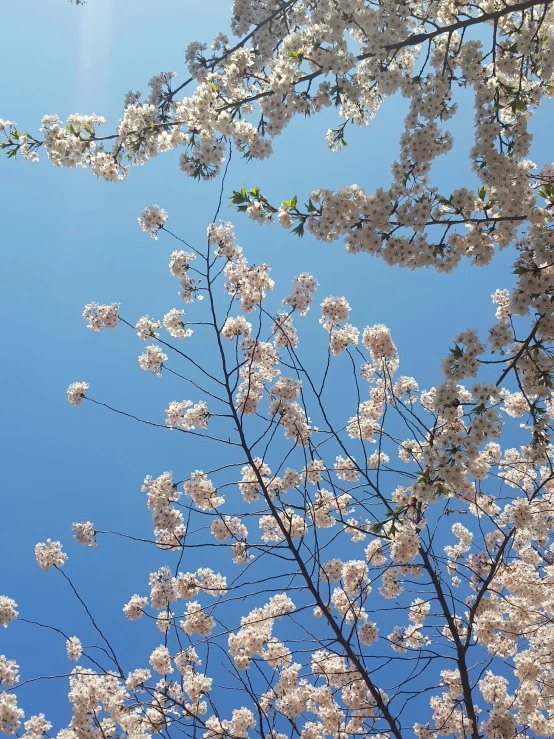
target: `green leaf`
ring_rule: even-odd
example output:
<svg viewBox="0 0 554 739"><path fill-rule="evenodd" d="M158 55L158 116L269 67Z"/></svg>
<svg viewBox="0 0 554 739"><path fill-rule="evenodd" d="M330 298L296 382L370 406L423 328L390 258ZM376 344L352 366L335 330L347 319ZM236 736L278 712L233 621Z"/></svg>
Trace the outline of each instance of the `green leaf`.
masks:
<svg viewBox="0 0 554 739"><path fill-rule="evenodd" d="M554 187L549 184L544 184L538 192L539 195L548 200L554 199Z"/></svg>
<svg viewBox="0 0 554 739"><path fill-rule="evenodd" d="M378 522L373 524L372 523L371 530L374 533L379 533L382 529L382 523Z"/></svg>
<svg viewBox="0 0 554 739"><path fill-rule="evenodd" d="M527 109L527 105L524 100L520 96L516 96L512 102L511 107L512 113L514 114L517 112L525 112Z"/></svg>
<svg viewBox="0 0 554 739"><path fill-rule="evenodd" d="M430 474L428 469L425 469L425 470L417 472L417 474L419 478L419 482L431 483Z"/></svg>
<svg viewBox="0 0 554 739"><path fill-rule="evenodd" d="M248 202L248 197L246 193L245 187L243 186L240 192L236 190L232 191L231 204L236 205L241 203Z"/></svg>
<svg viewBox="0 0 554 739"><path fill-rule="evenodd" d="M473 413L477 415L482 415L486 412L486 407L484 403L481 403L471 410L470 413Z"/></svg>
<svg viewBox="0 0 554 739"><path fill-rule="evenodd" d="M459 359L463 356L464 352L463 351L459 346L458 344L455 344L455 347L452 349L450 349L450 352L454 358L455 359Z"/></svg>
<svg viewBox="0 0 554 739"><path fill-rule="evenodd" d="M484 201L487 193L487 187L481 187L478 191L478 195L481 200Z"/></svg>
<svg viewBox="0 0 554 739"><path fill-rule="evenodd" d="M283 205L289 208L293 209L297 207L297 196L295 195L288 201L283 201Z"/></svg>
<svg viewBox="0 0 554 739"><path fill-rule="evenodd" d="M292 231L292 233L294 233L298 235L298 237L303 237L304 233L304 223L302 220Z"/></svg>

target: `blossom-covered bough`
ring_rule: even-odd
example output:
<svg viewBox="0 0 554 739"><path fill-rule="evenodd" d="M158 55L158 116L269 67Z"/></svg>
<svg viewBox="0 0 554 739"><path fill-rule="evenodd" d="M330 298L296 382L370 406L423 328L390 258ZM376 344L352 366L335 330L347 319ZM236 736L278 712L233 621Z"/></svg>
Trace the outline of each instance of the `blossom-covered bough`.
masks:
<svg viewBox="0 0 554 739"><path fill-rule="evenodd" d="M74 539L83 546L101 547L104 536L121 536L161 550L165 563L151 573L141 593L122 594L122 609L128 620L152 619L148 663L123 664L109 636L82 598L59 540L36 545L37 564L45 571L57 570L69 584L99 637L102 651L60 631L69 659L78 665L68 670L72 716L69 727L55 727L59 739L165 736L259 738L388 737L550 737L554 732L553 652L554 644L554 473L550 441L554 412L551 377L553 326L546 289L528 280L512 292L499 290L492 296L497 308L487 347L471 329L460 334L442 365L444 382L423 391L415 378L401 375L397 350L387 326L376 324L359 329L349 322L351 310L346 297L328 296L321 299L319 325L309 315L319 283L313 275L301 273L275 303L276 288L268 264L250 265L228 222L208 226L208 244L171 252L170 271L179 280L184 309L172 309L162 318L125 319L120 305L87 304L83 313L89 329L129 331L145 344L138 367L162 378L168 373L182 379L185 400L177 399L157 418L149 421L98 399L86 381L68 387L68 400L74 407L92 403L164 430L200 437L213 449L213 469L145 470L144 491L154 527L151 540L109 529L109 522L75 522ZM32 715L13 655L0 657L0 731L31 737L52 736L48 716ZM154 237L179 238L167 229L168 214L156 205L145 209L138 223ZM319 338L320 357L303 356L300 344L306 321ZM13 628L17 603L5 595L0 598L0 624ZM517 317L517 308L537 300L535 291L542 290L542 310L531 322ZM182 566L216 548L218 568ZM519 448L503 446L504 423ZM534 279L546 280L552 269L547 265ZM210 343L217 360L204 361Z"/></svg>
<svg viewBox="0 0 554 739"><path fill-rule="evenodd" d="M271 206L258 189L236 193L235 203L261 223L277 214L282 225L302 235L306 229L326 243L343 237L350 252L363 251L383 257L389 263L414 267L432 265L441 270L452 270L464 255L477 264L488 264L496 246L503 248L528 228L528 239L542 239L554 200L554 171L550 165L539 170L527 159L531 138L529 122L545 97L553 95L553 2L490 0L474 3L449 0L318 0L235 0L231 30L239 38L235 44L220 33L210 47L196 41L188 46L186 56L190 76L178 84L175 73L160 73L151 79L148 99L132 92L126 94L123 113L114 133L105 133L103 116L71 114L65 122L56 115L43 116L40 136L19 130L13 122L0 120L0 145L8 156L37 160L42 149L55 166L90 168L95 175L114 182L126 178L131 165L142 165L159 154L174 149L180 150L179 163L184 173L203 180L218 176L230 142L247 158L265 159L272 153L272 139L281 133L295 115L313 116L328 106L337 110L337 126L326 133L329 146L338 151L346 142L348 125L366 126L386 97L399 93L410 101L391 186L369 193L354 184L337 192L322 190L297 198ZM453 140L447 124L457 111L456 92L463 87L473 91L475 100L475 139L469 155L480 184L474 192L453 183L449 192L442 192L432 184L432 161L452 148Z"/></svg>

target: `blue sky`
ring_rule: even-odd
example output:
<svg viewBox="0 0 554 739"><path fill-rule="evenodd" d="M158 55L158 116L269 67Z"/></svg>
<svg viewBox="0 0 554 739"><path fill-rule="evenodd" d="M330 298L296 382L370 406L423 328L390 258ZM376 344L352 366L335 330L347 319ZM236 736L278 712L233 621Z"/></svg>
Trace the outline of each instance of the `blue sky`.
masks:
<svg viewBox="0 0 554 739"><path fill-rule="evenodd" d="M0 298L5 329L4 360L0 366L3 391L2 457L4 461L4 498L0 542L0 592L16 599L22 616L57 625L71 635L80 632L81 613L57 572L42 573L35 563L33 546L47 537L62 540L69 555L68 574L79 574L79 589L115 642L120 637L122 658L137 668L135 637L148 632L146 623L127 625L119 609L132 593L145 593L153 555L144 547L103 540L96 551L80 549L71 539L71 522L89 519L102 528L148 533L151 525L140 488L144 476L173 469L180 480L192 469L210 465L211 451L178 435L137 425L87 405L78 412L66 402L65 391L70 381L88 380L93 397L147 418L161 419L168 402L184 394L170 378L157 379L139 369L136 358L143 346L122 330L97 336L87 330L80 314L85 302L121 302L121 314L132 322L145 314L159 318L172 307L179 307L176 284L166 268L174 244L168 239L151 240L139 230L136 219L144 207L155 202L170 212L169 227L188 240L202 244L214 210L219 183L197 183L180 172L174 152L133 170L122 185L98 181L88 172L55 169L47 162L0 161L0 195L3 208L3 283ZM184 49L191 40L207 40L228 26L228 0L189 4L176 0L145 1L90 0L85 7L72 7L62 0L26 0L24 12L13 13L2 43L10 71L0 78L1 117L17 121L21 129L37 132L42 114L99 113L113 130L128 89L146 91L149 78L162 70L184 74ZM320 244L308 236L301 241L276 226L260 227L225 208L220 215L236 223L237 238L251 261L270 263L280 298L287 293L293 276L310 270L321 283L318 295L346 295L352 307L352 321L359 326L381 322L389 325L400 353L402 373L416 376L424 388L438 382L440 361L456 333L469 327L484 330L493 322L492 291L513 285L511 249L505 250L486 268L461 267L454 275L397 269L364 255L347 256L342 243ZM272 160L247 164L235 155L225 189L258 185L271 200L303 198L313 189L356 183L369 190L387 185L403 124L405 101L388 99L367 128L348 131L349 146L338 155L327 151L324 132L338 120L332 111L311 120L297 119L276 142ZM62 674L69 669L62 638L25 624L15 624L0 636L0 652L19 660L23 679L36 676L35 655L43 652L49 673ZM473 106L470 94L460 96L460 113L451 126L456 142L453 152L435 166L435 183L448 189L473 184L467 153L472 139ZM55 681L30 687L25 703L57 723L68 721L64 702L51 702L66 692L66 685ZM543 165L548 138L548 117L544 112L535 119L532 158ZM320 338L306 334L308 349ZM205 555L217 566L217 553ZM321 331L312 316L312 331Z"/></svg>

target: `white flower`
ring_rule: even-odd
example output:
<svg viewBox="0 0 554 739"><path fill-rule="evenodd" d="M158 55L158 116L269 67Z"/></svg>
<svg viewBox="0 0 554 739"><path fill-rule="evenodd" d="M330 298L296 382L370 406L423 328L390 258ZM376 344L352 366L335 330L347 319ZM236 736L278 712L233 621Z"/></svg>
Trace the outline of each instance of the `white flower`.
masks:
<svg viewBox="0 0 554 739"><path fill-rule="evenodd" d="M153 205L144 209L140 217L138 218L138 222L144 232L150 233L151 237L158 240L158 232L164 226L168 219L168 213L157 205Z"/></svg>
<svg viewBox="0 0 554 739"><path fill-rule="evenodd" d="M82 646L80 640L76 636L68 638L66 642L67 655L69 659L76 662L80 659L82 652Z"/></svg>
<svg viewBox="0 0 554 739"><path fill-rule="evenodd" d="M86 395L86 392L89 388L89 384L85 382L77 382L70 384L67 390L68 401L75 407L79 407L82 401Z"/></svg>
<svg viewBox="0 0 554 739"><path fill-rule="evenodd" d="M37 563L43 571L47 571L52 567L62 567L67 559L67 555L62 550L62 546L60 542L47 539L45 543L37 543L35 547L35 554Z"/></svg>

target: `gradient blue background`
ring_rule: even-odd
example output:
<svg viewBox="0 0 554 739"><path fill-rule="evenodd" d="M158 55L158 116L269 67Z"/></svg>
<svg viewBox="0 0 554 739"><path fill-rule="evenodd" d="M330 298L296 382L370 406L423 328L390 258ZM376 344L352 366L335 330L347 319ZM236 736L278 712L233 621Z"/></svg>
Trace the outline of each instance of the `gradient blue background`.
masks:
<svg viewBox="0 0 554 739"><path fill-rule="evenodd" d="M117 644L126 670L141 666L158 637L145 622L128 627L120 608L134 592L147 594L147 574L165 560L145 546L104 538L96 550L82 549L71 539L71 522L89 519L99 527L149 536L150 519L140 487L144 477L172 469L180 480L193 469L213 466L212 448L114 416L86 403L78 412L66 402L65 390L71 381L88 380L93 397L147 418L161 421L168 401L188 396L171 376L160 380L140 370L136 358L143 346L125 330L96 335L87 330L80 314L85 302L120 302L122 315L132 322L145 314L159 318L172 307L180 307L176 283L167 270L169 252L179 247L166 238L156 242L140 231L136 219L144 207L155 202L170 212L169 228L190 241L202 244L217 201L219 183L197 183L180 172L175 151L134 170L122 185L97 181L89 171L55 169L43 155L40 163L0 161L0 201L2 205L2 276L3 360L0 364L2 395L2 505L0 519L0 593L16 599L22 616L57 625L69 634L93 639L66 584L56 572L45 574L35 565L34 544L49 537L62 540L70 557L67 567L98 620ZM85 7L74 7L61 0L26 0L23 11L12 12L3 27L3 72L0 78L0 117L16 120L22 130L37 132L42 114L98 113L106 116L108 131L114 130L128 89L147 92L147 81L157 72L175 70L184 79L184 49L191 40L209 41L219 30L228 30L228 0L202 3L92 0ZM251 261L271 264L279 297L287 294L292 276L310 270L321 283L319 295L346 295L353 309L351 319L359 326L380 322L388 324L400 352L402 373L416 376L424 388L439 381L439 363L456 333L469 327L485 330L493 321L492 291L513 286L511 248L497 254L489 268L460 267L453 275L390 268L375 258L347 255L341 242L324 245L307 236L301 241L276 226L262 228L224 208L221 217L235 220L238 240ZM356 183L369 190L388 184L406 107L403 98L388 99L368 128L347 130L348 147L338 155L328 151L323 135L339 118L330 110L312 120L296 119L276 142L271 161L246 163L235 154L225 189L257 185L273 200L307 196L311 189ZM19 660L23 680L37 676L37 653L50 674L65 674L69 666L62 637L16 622L0 635L0 652ZM473 136L473 100L468 92L459 95L460 112L450 126L455 136L455 150L435 164L434 182L446 190L474 184L467 155ZM67 722L66 681L50 681L19 691L22 707L45 713L58 729ZM546 162L550 106L534 119L532 158L541 165ZM308 352L323 344L314 315L304 344ZM198 556L217 563L217 555Z"/></svg>

